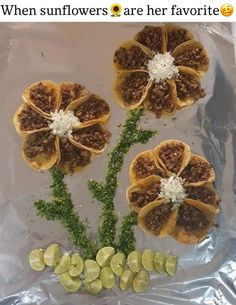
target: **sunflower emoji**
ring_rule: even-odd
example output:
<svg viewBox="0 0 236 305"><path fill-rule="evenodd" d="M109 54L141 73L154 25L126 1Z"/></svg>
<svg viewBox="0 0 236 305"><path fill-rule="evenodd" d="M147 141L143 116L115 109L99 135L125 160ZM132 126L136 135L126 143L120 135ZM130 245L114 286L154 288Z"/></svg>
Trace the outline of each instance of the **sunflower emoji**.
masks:
<svg viewBox="0 0 236 305"><path fill-rule="evenodd" d="M112 5L111 8L112 15L110 16L115 17L119 17L122 10L122 8L120 4L115 3L115 4Z"/></svg>

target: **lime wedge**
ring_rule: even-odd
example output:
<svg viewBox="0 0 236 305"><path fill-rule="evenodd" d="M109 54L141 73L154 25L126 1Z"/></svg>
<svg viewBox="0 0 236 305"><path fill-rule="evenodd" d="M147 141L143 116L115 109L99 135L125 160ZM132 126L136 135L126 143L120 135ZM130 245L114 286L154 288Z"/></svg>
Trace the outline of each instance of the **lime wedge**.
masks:
<svg viewBox="0 0 236 305"><path fill-rule="evenodd" d="M78 253L74 253L71 258L71 265L70 265L68 273L71 275L69 276L75 277L81 274L83 270L84 266L83 260L79 254Z"/></svg>
<svg viewBox="0 0 236 305"><path fill-rule="evenodd" d="M68 271L71 263L71 259L70 254L66 253L68 254L64 254L61 258L59 263L55 268L54 270L55 274L59 274L64 273Z"/></svg>
<svg viewBox="0 0 236 305"><path fill-rule="evenodd" d="M42 249L35 249L31 251L29 255L29 263L32 269L37 271L41 271L44 270L45 266L44 260L43 258L44 254L44 250Z"/></svg>
<svg viewBox="0 0 236 305"><path fill-rule="evenodd" d="M113 273L119 276L123 273L125 264L126 263L126 259L124 254L122 253L118 253L114 255L111 260L110 264L111 270L112 268Z"/></svg>
<svg viewBox="0 0 236 305"><path fill-rule="evenodd" d="M67 273L60 274L59 277L60 283L61 285L66 291L71 292L75 292L79 290L81 286L81 280L79 279L72 279L68 273L66 272Z"/></svg>
<svg viewBox="0 0 236 305"><path fill-rule="evenodd" d="M127 261L129 267L131 271L135 272L139 272L141 270L142 266L142 256L141 252L137 251L135 251L131 252L128 256Z"/></svg>
<svg viewBox="0 0 236 305"><path fill-rule="evenodd" d="M51 244L46 250L44 254L44 261L47 266L55 267L58 263L59 263L61 254L59 245L57 244Z"/></svg>
<svg viewBox="0 0 236 305"><path fill-rule="evenodd" d="M150 271L152 271L154 268L154 256L155 254L153 250L149 250L148 249L144 250L144 251L142 255L142 264L145 270Z"/></svg>
<svg viewBox="0 0 236 305"><path fill-rule="evenodd" d="M99 266L104 267L109 266L112 257L115 253L115 249L112 247L105 247L101 249L100 249L97 254L96 256L96 260L99 265Z"/></svg>
<svg viewBox="0 0 236 305"><path fill-rule="evenodd" d="M165 267L166 272L171 276L174 276L176 272L178 263L178 257L173 255L169 255L166 260Z"/></svg>
<svg viewBox="0 0 236 305"><path fill-rule="evenodd" d="M165 272L165 268L166 258L167 258L165 254L160 252L156 252L155 256L154 257L154 266L156 271L162 274Z"/></svg>
<svg viewBox="0 0 236 305"><path fill-rule="evenodd" d="M121 274L120 279L120 288L122 291L126 291L131 287L133 280L133 275L131 270L126 270Z"/></svg>
<svg viewBox="0 0 236 305"><path fill-rule="evenodd" d="M109 289L110 289L114 286L115 282L115 277L113 272L112 271L110 267L104 267L101 269L100 276L101 277L99 277L102 284L104 288Z"/></svg>
<svg viewBox="0 0 236 305"><path fill-rule="evenodd" d="M87 282L85 279L84 284L84 286L87 291L91 294L98 294L103 288L101 281L98 279L95 280L91 282Z"/></svg>
<svg viewBox="0 0 236 305"><path fill-rule="evenodd" d="M84 263L84 272L85 278L87 282L91 282L95 280L95 279L99 277L100 272L100 268L96 261L90 259L86 259Z"/></svg>
<svg viewBox="0 0 236 305"><path fill-rule="evenodd" d="M149 284L150 279L149 276L148 272L145 270L140 270L135 276L133 282L133 287L134 291L139 293L144 292L147 288Z"/></svg>

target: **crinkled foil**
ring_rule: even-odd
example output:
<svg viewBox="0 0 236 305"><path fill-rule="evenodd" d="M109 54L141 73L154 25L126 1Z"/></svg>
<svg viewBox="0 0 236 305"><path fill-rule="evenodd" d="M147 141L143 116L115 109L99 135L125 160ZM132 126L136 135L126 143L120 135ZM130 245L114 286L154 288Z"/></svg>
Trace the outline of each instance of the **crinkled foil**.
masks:
<svg viewBox="0 0 236 305"><path fill-rule="evenodd" d="M22 159L20 138L15 132L12 122L13 113L21 102L21 95L24 88L34 82L44 79L50 79L60 82L64 80L77 81L104 98L111 105L112 115L109 125L113 135L108 150L114 145L121 131L120 124L126 120L126 112L116 104L112 91L115 73L112 67L113 53L120 43L133 37L145 24L139 23L43 23L14 23L0 25L0 148L1 153L0 168L0 305L46 305L50 304L67 305L81 304L88 305L154 305L193 305L197 304L222 305L236 305L236 203L235 199L236 183L236 78L234 41L232 37L230 24L184 24L204 45L208 51L210 59L210 67L202 82L207 94L205 98L194 105L178 112L169 118L156 119L148 112L142 119L142 127L158 130L158 134L145 145L134 145L126 156L122 172L119 176L120 183L116 199L116 210L122 215L130 212L124 195L129 182L127 169L133 157L144 149L151 149L161 141L171 138L177 138L186 142L191 146L193 152L204 156L212 162L216 172L216 187L222 198L221 209L216 226L209 233L209 237L198 245L184 245L170 238L161 239L147 236L136 227L137 248L141 250L147 248L173 253L179 256L179 268L175 277L161 276L153 273L148 291L141 294L135 294L131 291L124 293L117 288L113 290L105 290L97 296L91 296L82 291L75 294L66 294L60 285L57 278L49 268L44 273L32 271L28 264L28 254L31 249L37 247L45 247L52 242L59 242L66 251L73 248L61 226L55 222L49 222L37 216L32 204L34 199L46 198L49 190L50 174L33 171ZM73 195L74 202L82 217L88 221L92 234L96 233L100 209L98 202L93 201L87 189L87 179L92 178L99 180L103 179L106 166L106 153L94 158L92 165L80 174L66 178Z"/></svg>

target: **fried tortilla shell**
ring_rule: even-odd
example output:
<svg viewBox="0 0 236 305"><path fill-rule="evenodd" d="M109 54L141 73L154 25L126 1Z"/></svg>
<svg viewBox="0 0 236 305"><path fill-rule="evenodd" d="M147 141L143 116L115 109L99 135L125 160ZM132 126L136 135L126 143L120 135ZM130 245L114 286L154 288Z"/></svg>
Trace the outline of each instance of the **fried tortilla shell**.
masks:
<svg viewBox="0 0 236 305"><path fill-rule="evenodd" d="M155 201L158 199L160 191L160 179L162 179L158 176L153 175L148 177L147 177L132 185L127 189L126 195L128 202L130 206L135 212L139 213L140 210L145 206L151 202Z"/></svg>
<svg viewBox="0 0 236 305"><path fill-rule="evenodd" d="M156 160L152 150L148 150L140 153L133 159L130 165L129 172L130 179L132 183L135 183L149 176L155 175L163 177L165 176L165 174L161 169L158 164Z"/></svg>
<svg viewBox="0 0 236 305"><path fill-rule="evenodd" d="M64 138L63 138L59 140L60 154L60 159L58 163L58 168L67 174L72 174L78 172L79 172L91 163L92 153L89 151L85 149L76 146L71 143L68 139Z"/></svg>
<svg viewBox="0 0 236 305"><path fill-rule="evenodd" d="M76 100L89 94L89 91L83 86L77 83L71 82L62 82L59 86L61 97L61 102L60 109L65 110L69 104L75 100Z"/></svg>
<svg viewBox="0 0 236 305"><path fill-rule="evenodd" d="M73 102L70 103L66 109L67 110L73 111L75 116L79 118L80 122L85 126L94 125L92 124L101 123L105 123L108 119L109 118L111 113L109 105L101 98L98 96L94 94L90 94L73 101Z"/></svg>
<svg viewBox="0 0 236 305"><path fill-rule="evenodd" d="M149 60L152 58L152 54L149 49L144 46L138 42L134 40L131 40L124 42L115 52L113 60L114 66L117 71L145 69Z"/></svg>
<svg viewBox="0 0 236 305"><path fill-rule="evenodd" d="M148 90L152 83L149 79L149 75L146 71L140 70L133 71L123 72L117 75L116 81L114 85L113 91L117 101L121 107L131 110L141 106L141 105L146 97Z"/></svg>
<svg viewBox="0 0 236 305"><path fill-rule="evenodd" d="M25 103L29 104L30 106L38 112L45 116L49 116L51 112L54 112L59 109L61 102L61 98L59 86L54 82L49 80L44 80L37 83L35 83L26 88L22 96Z"/></svg>
<svg viewBox="0 0 236 305"><path fill-rule="evenodd" d="M192 185L199 186L208 182L208 183L216 181L215 180L215 173L213 168L209 162L209 161L204 158L200 156L196 155L193 154L191 157L189 162L187 166L185 167L180 176L184 179L185 179L185 185Z"/></svg>
<svg viewBox="0 0 236 305"><path fill-rule="evenodd" d="M157 83L153 82L151 86L148 90L148 92L144 102L144 105L147 110L153 113L158 117L170 115L176 110L177 106L177 98L175 82L172 80L168 80L164 83Z"/></svg>
<svg viewBox="0 0 236 305"><path fill-rule="evenodd" d="M179 140L167 140L160 143L154 150L155 155L157 159L157 161L163 169L170 176L174 174L176 175L180 175L180 174L187 165L189 162L191 155L190 147L185 143Z"/></svg>
<svg viewBox="0 0 236 305"><path fill-rule="evenodd" d="M72 136L70 139L71 143L78 147L85 149L96 154L100 154L101 153L106 149L108 140L109 140L111 133L101 125L99 124L94 124L96 125L88 126L82 126L84 127L78 129L74 129Z"/></svg>
<svg viewBox="0 0 236 305"><path fill-rule="evenodd" d="M167 50L167 35L164 26L145 26L141 31L137 33L134 39L140 43L145 46L154 53L159 53L164 54Z"/></svg>
<svg viewBox="0 0 236 305"><path fill-rule="evenodd" d="M209 58L207 53L203 46L200 42L194 40L190 40L183 43L177 47L175 49L172 53L172 55L175 59L175 62L174 62L176 66L186 66L191 68L197 71L201 77L205 72L207 72L209 64Z"/></svg>
<svg viewBox="0 0 236 305"><path fill-rule="evenodd" d="M51 131L39 131L41 132L36 132L25 136L23 146L23 156L25 160L33 169L40 170L47 170L51 168L60 158L58 138L51 133Z"/></svg>
<svg viewBox="0 0 236 305"><path fill-rule="evenodd" d="M47 117L45 117L40 113L31 108L28 104L24 103L16 110L16 111L13 118L13 122L16 132L20 135L25 135L33 133L39 131L44 131L49 130L49 127L48 127L51 122L51 120Z"/></svg>
<svg viewBox="0 0 236 305"><path fill-rule="evenodd" d="M213 226L215 222L216 214L211 211L207 206L199 202L194 201L186 199L184 204L179 207L178 212L177 220L175 230L173 230L171 235L177 240L183 243L190 244L194 243L198 243L204 239L205 239L208 233L209 228Z"/></svg>
<svg viewBox="0 0 236 305"><path fill-rule="evenodd" d="M177 47L184 42L188 41L193 39L193 35L186 29L181 27L174 24L166 24L164 27L166 31L167 35L167 51L170 52L171 52Z"/></svg>
<svg viewBox="0 0 236 305"><path fill-rule="evenodd" d="M178 209L173 209L173 204L165 202L165 199L160 199L147 205L141 209L138 218L138 223L142 230L146 233L157 236L162 237L166 236L171 234L175 228L176 224L177 216Z"/></svg>

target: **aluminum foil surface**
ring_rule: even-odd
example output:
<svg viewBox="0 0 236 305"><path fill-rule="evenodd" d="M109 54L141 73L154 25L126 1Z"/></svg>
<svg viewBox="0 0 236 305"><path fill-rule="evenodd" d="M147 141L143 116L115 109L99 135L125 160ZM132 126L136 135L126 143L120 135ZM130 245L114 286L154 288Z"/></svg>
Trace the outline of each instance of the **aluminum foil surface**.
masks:
<svg viewBox="0 0 236 305"><path fill-rule="evenodd" d="M68 295L59 284L56 276L49 270L38 272L31 270L28 264L28 254L31 249L38 247L44 247L53 242L59 242L65 250L73 249L66 233L57 222L49 222L35 215L33 204L34 199L46 198L49 190L50 174L33 171L24 161L21 154L21 142L12 125L12 117L21 100L22 90L32 83L44 79L49 79L57 81L77 81L104 98L112 107L112 115L109 125L113 135L108 150L112 148L121 131L120 124L125 121L127 114L115 101L112 92L112 87L115 77L112 62L114 51L120 43L133 37L145 24L139 23L13 23L0 25L0 199L0 305L73 305L77 304L90 305L173 305L194 305L198 304L215 305L236 305L236 203L235 199L236 185L236 79L234 40L231 35L231 24L184 24L207 49L210 57L210 67L202 82L206 92L206 97L192 106L177 112L172 117L157 119L148 112L142 119L142 127L158 130L158 134L145 145L134 145L126 156L123 169L119 177L120 183L116 200L116 209L122 216L130 211L125 198L125 192L129 182L127 169L133 157L143 150L150 149L163 140L174 138L182 140L190 145L193 152L205 156L213 165L216 172L216 187L222 198L221 211L217 220L217 226L211 230L207 239L196 245L184 245L170 238L161 239L146 236L137 226L136 230L137 248L141 250L147 248L173 253L179 256L179 267L175 277L161 276L153 273L149 289L145 293L135 294L131 291L124 293L117 288L113 290L105 290L97 296L91 296L84 292ZM95 234L98 226L100 208L98 202L93 201L87 189L88 178L103 180L107 159L105 153L94 159L91 165L84 172L65 178L72 192L76 207L83 218L88 219L91 231Z"/></svg>

